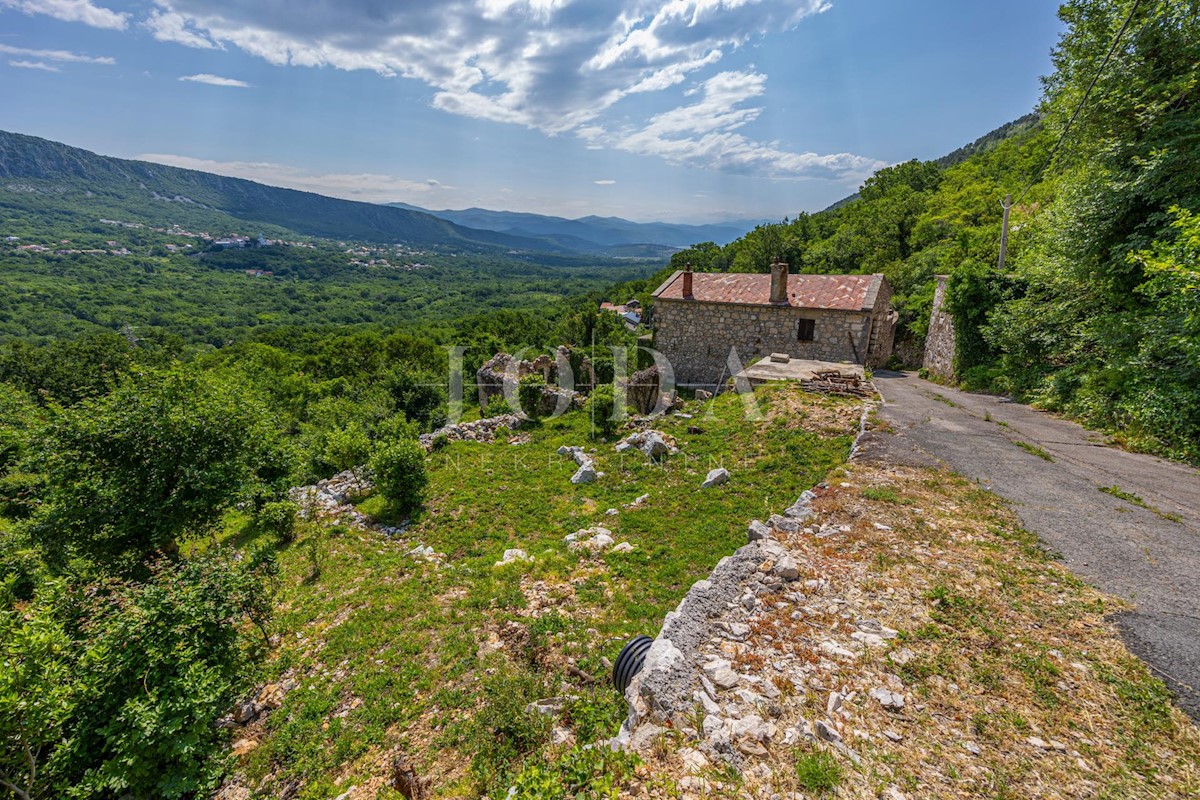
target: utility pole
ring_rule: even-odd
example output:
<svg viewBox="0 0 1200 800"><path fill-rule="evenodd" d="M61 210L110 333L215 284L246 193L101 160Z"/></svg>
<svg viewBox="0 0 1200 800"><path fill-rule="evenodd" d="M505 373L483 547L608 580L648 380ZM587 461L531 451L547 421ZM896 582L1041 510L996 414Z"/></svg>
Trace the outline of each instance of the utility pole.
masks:
<svg viewBox="0 0 1200 800"><path fill-rule="evenodd" d="M1012 199L1011 194L1007 194L1002 204L1003 210L1003 219L998 268L1002 273L1005 267L1006 253L1008 240L1010 211L1012 206Z"/></svg>

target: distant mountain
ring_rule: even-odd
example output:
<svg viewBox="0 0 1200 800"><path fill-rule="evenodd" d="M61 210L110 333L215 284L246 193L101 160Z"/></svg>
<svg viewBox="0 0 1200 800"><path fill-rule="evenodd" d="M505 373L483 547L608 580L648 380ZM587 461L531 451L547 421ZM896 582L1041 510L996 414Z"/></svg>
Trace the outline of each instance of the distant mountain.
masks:
<svg viewBox="0 0 1200 800"><path fill-rule="evenodd" d="M166 224L171 223L221 229L229 226L231 216L249 230L262 224L317 237L389 243L402 242L419 245L472 245L532 251L560 252L572 249L547 238L531 238L489 230L474 230L419 211L332 198L308 192L272 187L246 180L139 161L108 157L37 137L0 131L0 200L53 213L74 213Z"/></svg>
<svg viewBox="0 0 1200 800"><path fill-rule="evenodd" d="M669 223L639 223L620 218L591 216L573 219L527 213L471 208L460 210L430 210L404 203L391 203L392 207L428 214L464 226L524 237L549 238L566 248L615 254L614 247L628 253L631 246L646 246L649 253L653 248L685 248L697 243L708 241L724 244L736 239L761 222L740 220L707 225L692 225Z"/></svg>

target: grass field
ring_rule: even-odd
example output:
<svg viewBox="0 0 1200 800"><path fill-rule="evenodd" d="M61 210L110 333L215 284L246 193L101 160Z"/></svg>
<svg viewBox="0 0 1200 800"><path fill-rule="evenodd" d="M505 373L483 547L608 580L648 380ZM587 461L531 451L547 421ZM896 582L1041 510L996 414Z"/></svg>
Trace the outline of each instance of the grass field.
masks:
<svg viewBox="0 0 1200 800"><path fill-rule="evenodd" d="M395 763L407 764L442 797L501 796L514 780L554 787L559 780L604 794L605 781L632 765L576 746L615 734L625 711L601 659L614 659L625 640L639 633L653 635L693 582L706 576L718 560L745 542L746 522L784 507L846 458L859 417L859 404L804 394L781 386L758 390L759 419L748 418L736 394L687 405L694 418L667 417L654 427L677 438L681 452L656 465L637 451L617 455L612 442L592 441L587 414L577 412L527 428L491 443L455 442L429 456L431 484L426 505L400 540L357 528L308 523L280 555L281 583L273 631L278 643L263 682L293 684L279 708L236 734L241 783L248 791L307 798L334 798L356 787L350 797L400 797L389 785ZM633 551L592 555L567 549L565 535L599 524ZM570 484L575 462L555 452L561 444L594 448L601 480L581 487ZM527 703L545 697L567 697L556 732L547 717L524 713ZM704 476L714 466L726 466L733 479L723 487L700 489ZM446 556L441 566L406 555L419 542ZM533 560L495 565L508 548L521 548ZM226 534L248 544L248 527L233 517ZM367 497L360 509L387 517L381 499ZM650 498L635 508L625 507L645 493Z"/></svg>

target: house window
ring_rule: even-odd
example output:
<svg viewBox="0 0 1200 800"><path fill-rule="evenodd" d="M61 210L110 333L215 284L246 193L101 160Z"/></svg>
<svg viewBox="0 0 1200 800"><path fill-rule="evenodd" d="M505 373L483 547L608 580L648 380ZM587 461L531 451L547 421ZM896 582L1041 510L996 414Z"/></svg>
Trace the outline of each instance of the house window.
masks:
<svg viewBox="0 0 1200 800"><path fill-rule="evenodd" d="M797 340L806 342L815 340L815 320L811 319L801 319L798 321Z"/></svg>

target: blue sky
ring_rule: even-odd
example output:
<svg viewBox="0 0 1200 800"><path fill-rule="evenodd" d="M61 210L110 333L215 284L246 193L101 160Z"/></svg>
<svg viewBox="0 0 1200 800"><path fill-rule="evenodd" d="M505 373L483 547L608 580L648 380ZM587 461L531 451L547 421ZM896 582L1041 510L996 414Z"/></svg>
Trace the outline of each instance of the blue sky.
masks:
<svg viewBox="0 0 1200 800"><path fill-rule="evenodd" d="M0 129L38 135L111 155L143 158L365 201L399 200L431 208L490 207L575 217L590 214L687 221L739 218L775 219L821 208L851 192L877 167L907 159L937 157L1034 108L1061 28L1049 0L606 0L23 0L0 0Z"/></svg>

